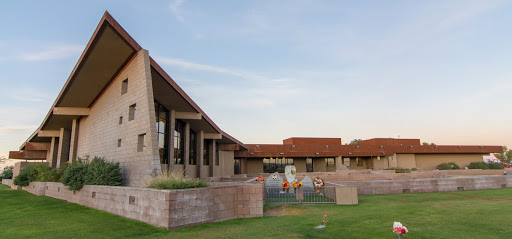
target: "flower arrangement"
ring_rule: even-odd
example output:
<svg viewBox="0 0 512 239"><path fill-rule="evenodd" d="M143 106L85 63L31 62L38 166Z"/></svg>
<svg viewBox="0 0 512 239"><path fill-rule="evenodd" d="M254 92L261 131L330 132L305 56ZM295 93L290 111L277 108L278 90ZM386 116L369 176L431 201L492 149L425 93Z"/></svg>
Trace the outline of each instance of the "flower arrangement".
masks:
<svg viewBox="0 0 512 239"><path fill-rule="evenodd" d="M303 186L303 183L301 182L297 182L297 180L294 180L294 182L292 182L292 186L295 188L297 188Z"/></svg>
<svg viewBox="0 0 512 239"><path fill-rule="evenodd" d="M282 187L285 189L288 189L290 187L289 183L285 181L285 182L282 183Z"/></svg>
<svg viewBox="0 0 512 239"><path fill-rule="evenodd" d="M264 182L266 180L261 176L263 175L259 175L259 176L256 181L260 182Z"/></svg>
<svg viewBox="0 0 512 239"><path fill-rule="evenodd" d="M313 183L315 187L320 187L324 186L324 183L322 179L318 177L315 177L314 181Z"/></svg>
<svg viewBox="0 0 512 239"><path fill-rule="evenodd" d="M404 235L408 233L408 229L399 222L394 222L393 228L393 232L397 234L398 236L398 238L402 238L402 235Z"/></svg>
<svg viewBox="0 0 512 239"><path fill-rule="evenodd" d="M324 215L324 219L323 221L324 227L326 225L326 221L327 215Z"/></svg>
<svg viewBox="0 0 512 239"><path fill-rule="evenodd" d="M295 170L291 170L291 174L293 175L297 172Z"/></svg>

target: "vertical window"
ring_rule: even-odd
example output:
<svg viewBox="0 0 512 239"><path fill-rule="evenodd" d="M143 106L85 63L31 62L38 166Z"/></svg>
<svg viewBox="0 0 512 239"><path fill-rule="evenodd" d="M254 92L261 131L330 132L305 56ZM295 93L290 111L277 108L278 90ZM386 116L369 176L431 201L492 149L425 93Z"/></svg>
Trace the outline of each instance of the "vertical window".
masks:
<svg viewBox="0 0 512 239"><path fill-rule="evenodd" d="M126 79L122 81L122 86L121 93L122 95L126 93L127 93L128 89L128 79Z"/></svg>
<svg viewBox="0 0 512 239"><path fill-rule="evenodd" d="M121 139L118 139L117 146L117 147L121 147Z"/></svg>
<svg viewBox="0 0 512 239"><path fill-rule="evenodd" d="M122 115L120 118L119 116L119 125L122 124L123 120L123 119Z"/></svg>
<svg viewBox="0 0 512 239"><path fill-rule="evenodd" d="M189 164L192 165L196 165L197 163L197 156L196 152L197 146L197 134L192 130L190 130L190 134L189 151Z"/></svg>
<svg viewBox="0 0 512 239"><path fill-rule="evenodd" d="M154 106L155 104L155 113L156 123L157 137L159 149L159 155L161 164L169 164L168 149L168 127L169 111L162 105L155 101Z"/></svg>
<svg viewBox="0 0 512 239"><path fill-rule="evenodd" d="M210 154L209 146L209 142L208 140L204 140L203 155L203 165L209 165L210 161L209 163L210 158L209 154Z"/></svg>
<svg viewBox="0 0 512 239"><path fill-rule="evenodd" d="M179 120L175 120L174 142L174 160L175 164L183 164L184 162L183 156L184 146L184 124L183 122Z"/></svg>
<svg viewBox="0 0 512 239"><path fill-rule="evenodd" d="M136 115L136 104L134 104L130 106L129 109L129 121L134 120Z"/></svg>
<svg viewBox="0 0 512 239"><path fill-rule="evenodd" d="M219 166L220 161L219 157L219 153L218 144L215 143L215 165L218 166Z"/></svg>
<svg viewBox="0 0 512 239"><path fill-rule="evenodd" d="M237 158L239 159L234 159L234 174L236 175L241 174L241 159Z"/></svg>
<svg viewBox="0 0 512 239"><path fill-rule="evenodd" d="M335 159L333 158L325 158L326 163L326 167L335 167Z"/></svg>
<svg viewBox="0 0 512 239"><path fill-rule="evenodd" d="M138 135L137 151L139 152L143 152L145 150L146 144L146 134L142 134Z"/></svg>
<svg viewBox="0 0 512 239"><path fill-rule="evenodd" d="M363 166L363 162L362 158L356 158L356 162L357 166Z"/></svg>
<svg viewBox="0 0 512 239"><path fill-rule="evenodd" d="M306 171L308 172L312 172L314 171L313 164L313 159L311 158L306 158Z"/></svg>
<svg viewBox="0 0 512 239"><path fill-rule="evenodd" d="M343 163L346 167L350 167L350 158L343 158Z"/></svg>

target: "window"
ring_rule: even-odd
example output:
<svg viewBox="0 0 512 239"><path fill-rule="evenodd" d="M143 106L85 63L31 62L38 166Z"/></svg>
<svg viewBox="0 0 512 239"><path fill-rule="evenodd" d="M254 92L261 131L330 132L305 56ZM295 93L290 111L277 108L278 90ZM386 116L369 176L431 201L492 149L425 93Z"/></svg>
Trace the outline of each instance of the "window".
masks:
<svg viewBox="0 0 512 239"><path fill-rule="evenodd" d="M174 142L174 163L177 164L183 164L184 162L183 156L184 146L184 124L183 122L179 120L175 120Z"/></svg>
<svg viewBox="0 0 512 239"><path fill-rule="evenodd" d="M333 158L325 158L326 163L326 167L335 167L335 159Z"/></svg>
<svg viewBox="0 0 512 239"><path fill-rule="evenodd" d="M123 117L121 117L123 116L119 117L119 125L121 125L123 121Z"/></svg>
<svg viewBox="0 0 512 239"><path fill-rule="evenodd" d="M196 152L197 144L197 134L192 130L190 130L190 134L189 151L189 165L196 165L197 163L197 156Z"/></svg>
<svg viewBox="0 0 512 239"><path fill-rule="evenodd" d="M146 144L146 134L142 134L138 135L137 151L139 152L143 152L145 150Z"/></svg>
<svg viewBox="0 0 512 239"><path fill-rule="evenodd" d="M209 142L208 140L204 140L203 155L203 165L209 165L210 156L209 155L210 152L209 147Z"/></svg>
<svg viewBox="0 0 512 239"><path fill-rule="evenodd" d="M350 167L350 158L343 158L343 163L346 167Z"/></svg>
<svg viewBox="0 0 512 239"><path fill-rule="evenodd" d="M121 147L121 139L118 139L117 147Z"/></svg>
<svg viewBox="0 0 512 239"><path fill-rule="evenodd" d="M219 158L219 153L218 144L215 143L215 165L218 166L219 166L220 159Z"/></svg>
<svg viewBox="0 0 512 239"><path fill-rule="evenodd" d="M241 174L241 159L237 158L239 159L234 159L234 174L236 175Z"/></svg>
<svg viewBox="0 0 512 239"><path fill-rule="evenodd" d="M293 158L273 158L267 159L269 158L265 158L263 159L264 173L273 173L275 172L284 173L284 170L287 165L294 165Z"/></svg>
<svg viewBox="0 0 512 239"><path fill-rule="evenodd" d="M156 101L154 102L155 108L156 128L157 134L157 138L159 149L159 155L161 164L169 164L168 147L169 143L168 142L168 127L169 111L163 106Z"/></svg>
<svg viewBox="0 0 512 239"><path fill-rule="evenodd" d="M311 158L306 158L306 171L308 172L312 172L314 171L313 164L313 159Z"/></svg>
<svg viewBox="0 0 512 239"><path fill-rule="evenodd" d="M129 109L129 121L134 120L136 115L136 104L134 104L130 106Z"/></svg>
<svg viewBox="0 0 512 239"><path fill-rule="evenodd" d="M126 93L127 93L128 89L128 79L126 79L122 81L122 85L121 94L122 95Z"/></svg>
<svg viewBox="0 0 512 239"><path fill-rule="evenodd" d="M357 167L358 166L363 166L363 160L360 158L356 158Z"/></svg>

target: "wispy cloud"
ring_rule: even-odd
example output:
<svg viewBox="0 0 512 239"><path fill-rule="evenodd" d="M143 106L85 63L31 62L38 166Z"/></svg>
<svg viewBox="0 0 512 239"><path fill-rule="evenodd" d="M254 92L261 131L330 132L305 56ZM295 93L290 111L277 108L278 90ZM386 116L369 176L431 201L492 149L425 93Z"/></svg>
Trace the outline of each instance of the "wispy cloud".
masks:
<svg viewBox="0 0 512 239"><path fill-rule="evenodd" d="M13 91L7 94L8 97L12 99L17 101L28 102L45 102L50 101L53 99L47 94L41 93L41 91L39 90L28 88L22 88L20 89L16 89L16 91Z"/></svg>
<svg viewBox="0 0 512 239"><path fill-rule="evenodd" d="M156 61L169 66L175 66L186 69L191 70L207 71L212 72L231 75L237 77L255 81L274 82L274 83L279 82L288 82L294 80L293 78L280 77L276 78L264 76L256 73L238 70L205 64L202 64L184 60L183 59L163 57L155 57Z"/></svg>
<svg viewBox="0 0 512 239"><path fill-rule="evenodd" d="M181 10L180 8L184 1L182 0L174 0L170 3L169 7L171 11L175 16L178 21L183 22L184 22L184 19L182 15Z"/></svg>
<svg viewBox="0 0 512 239"><path fill-rule="evenodd" d="M45 50L36 52L21 54L18 58L25 61L41 61L52 60L63 59L71 57L75 57L80 54L83 50L85 46L79 45L63 45L49 48Z"/></svg>

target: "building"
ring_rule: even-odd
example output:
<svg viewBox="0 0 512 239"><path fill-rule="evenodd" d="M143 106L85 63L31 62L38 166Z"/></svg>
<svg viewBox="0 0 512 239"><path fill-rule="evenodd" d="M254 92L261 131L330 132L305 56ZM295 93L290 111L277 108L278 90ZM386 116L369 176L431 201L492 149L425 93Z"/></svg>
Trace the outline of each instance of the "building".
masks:
<svg viewBox="0 0 512 239"><path fill-rule="evenodd" d="M419 140L389 139L374 139L361 142L359 146L342 145L340 139L289 138L281 145L245 145L219 128L202 110L151 57L112 17L106 11L90 40L53 105L37 130L22 144L19 151L10 151L10 159L45 159L52 167L59 167L65 163L87 155L104 157L120 164L126 185L133 186L144 186L151 177L166 171L183 172L187 178L200 178L280 171L288 164L294 164L299 171L333 171L345 169L379 169L396 167L429 169L443 161L463 161L462 166L468 161L480 161L482 155L502 151L500 146L421 146Z"/></svg>
<svg viewBox="0 0 512 239"><path fill-rule="evenodd" d="M294 165L298 172L333 172L343 170L358 170L367 169L378 170L394 168L407 169L432 170L441 163L454 162L463 168L468 166L472 162L482 161L483 157L493 152L498 152L502 150L501 146L422 145L419 139L406 139L378 138L360 141L358 145L342 145L341 138L290 138L283 140L283 144L247 144L248 150L239 150L235 152L235 165L239 167L235 171L248 174L283 172L286 165Z"/></svg>

